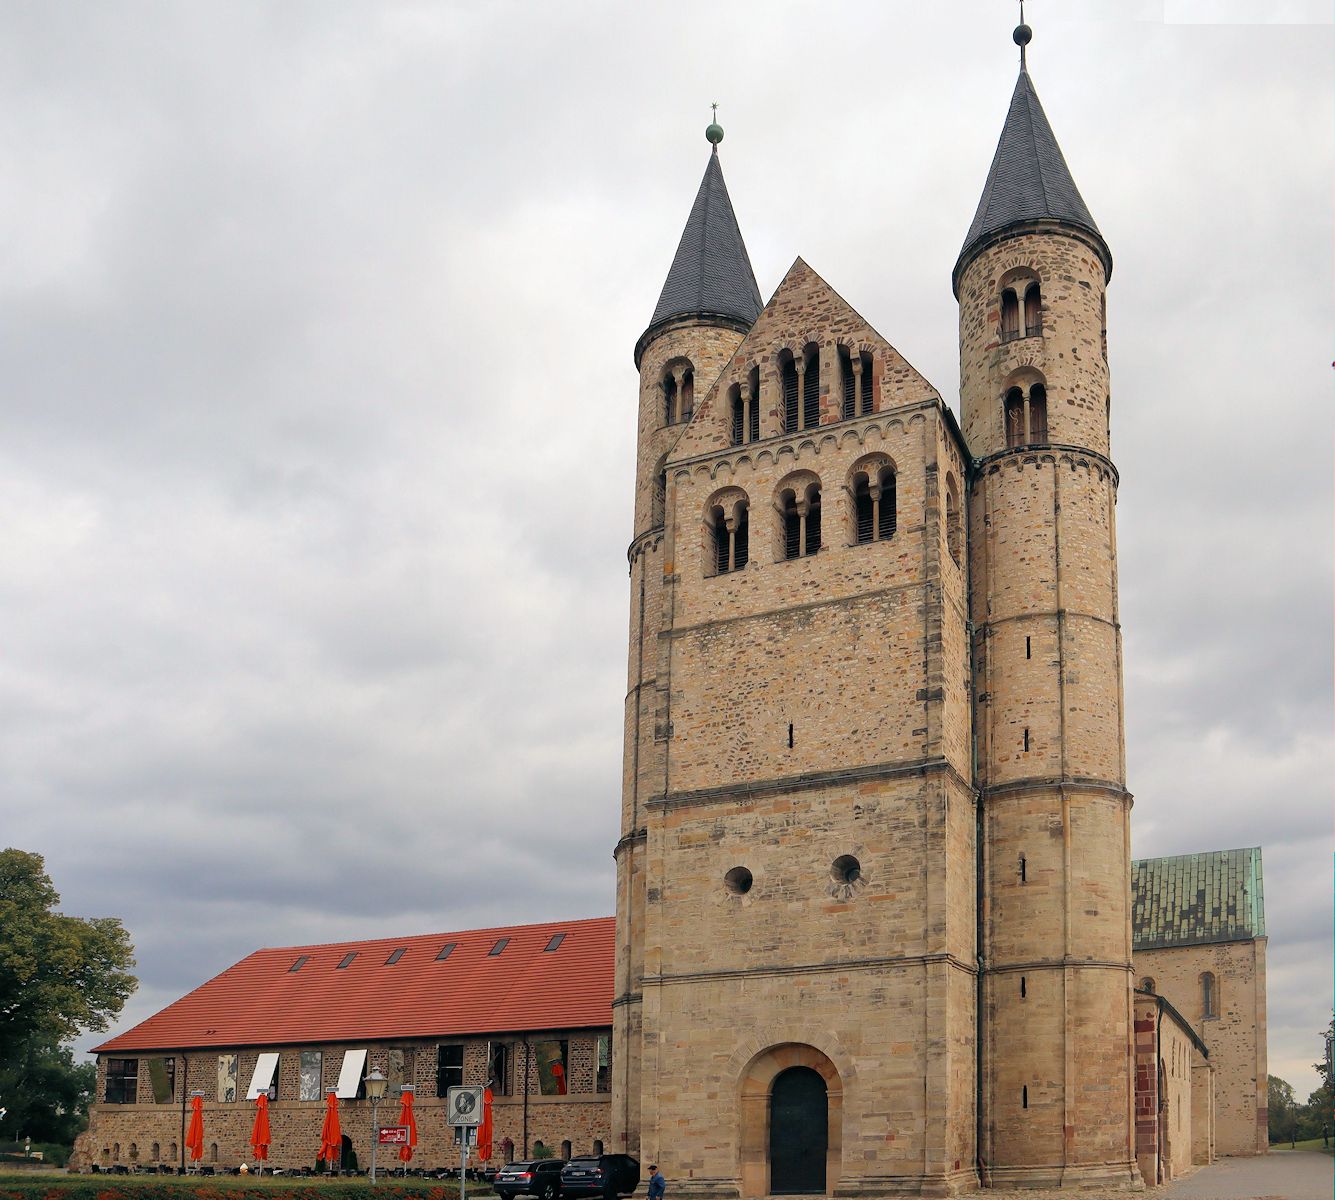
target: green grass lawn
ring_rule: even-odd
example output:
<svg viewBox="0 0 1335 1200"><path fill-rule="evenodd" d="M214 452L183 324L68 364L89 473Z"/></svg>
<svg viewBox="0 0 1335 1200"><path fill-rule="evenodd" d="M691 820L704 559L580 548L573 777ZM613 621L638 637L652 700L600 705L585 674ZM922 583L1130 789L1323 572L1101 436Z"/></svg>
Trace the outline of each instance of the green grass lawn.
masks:
<svg viewBox="0 0 1335 1200"><path fill-rule="evenodd" d="M1271 1153L1280 1152L1287 1152L1291 1150L1312 1150L1323 1151L1329 1154L1335 1153L1335 1146L1323 1146L1322 1139L1318 1137L1311 1139L1298 1141L1295 1146L1285 1142L1271 1144L1270 1149Z"/></svg>

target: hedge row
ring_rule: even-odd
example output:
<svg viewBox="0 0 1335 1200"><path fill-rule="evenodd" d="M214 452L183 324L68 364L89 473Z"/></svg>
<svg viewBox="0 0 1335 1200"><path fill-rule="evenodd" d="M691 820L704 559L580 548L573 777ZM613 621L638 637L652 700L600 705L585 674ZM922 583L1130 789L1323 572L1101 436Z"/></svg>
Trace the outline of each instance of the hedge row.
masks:
<svg viewBox="0 0 1335 1200"><path fill-rule="evenodd" d="M318 1182L278 1179L260 1181L235 1178L200 1180L176 1178L118 1178L114 1183L104 1177L71 1176L60 1178L24 1179L0 1178L0 1200L458 1200L458 1185L433 1180L380 1182L373 1188L367 1180ZM469 1192L481 1198L491 1196L491 1189L482 1183L470 1185Z"/></svg>

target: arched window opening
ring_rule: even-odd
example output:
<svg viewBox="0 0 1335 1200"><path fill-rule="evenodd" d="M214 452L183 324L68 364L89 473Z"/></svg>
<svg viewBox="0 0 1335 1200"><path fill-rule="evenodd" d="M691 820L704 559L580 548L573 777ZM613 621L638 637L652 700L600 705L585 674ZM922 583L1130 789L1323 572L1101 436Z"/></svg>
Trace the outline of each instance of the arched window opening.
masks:
<svg viewBox="0 0 1335 1200"><path fill-rule="evenodd" d="M897 527L897 510L896 477L892 467L882 467L873 477L862 471L855 475L853 483L856 531L856 544L868 544L874 541L887 540L893 536Z"/></svg>
<svg viewBox="0 0 1335 1200"><path fill-rule="evenodd" d="M871 355L865 351L854 355L842 345L839 349L839 356L842 385L841 415L843 419L868 415L873 411L872 394L872 364Z"/></svg>
<svg viewBox="0 0 1335 1200"><path fill-rule="evenodd" d="M1215 976L1210 972L1204 972L1200 977L1202 1004L1202 1017L1207 1018L1214 1018L1218 1016L1218 991Z"/></svg>
<svg viewBox="0 0 1335 1200"><path fill-rule="evenodd" d="M1007 342L1017 339L1020 335L1020 309L1015 290L1008 288L1002 293L1001 310L1001 341Z"/></svg>
<svg viewBox="0 0 1335 1200"><path fill-rule="evenodd" d="M1005 427L1007 448L1016 448L1025 444L1025 422L1024 399L1021 389L1017 387L1007 391L1005 402Z"/></svg>
<svg viewBox="0 0 1335 1200"><path fill-rule="evenodd" d="M568 1161L572 1156L572 1144L570 1140L563 1140L561 1144L561 1159Z"/></svg>
<svg viewBox="0 0 1335 1200"><path fill-rule="evenodd" d="M210 1163L216 1164L219 1160L219 1150L217 1142L210 1143L209 1158Z"/></svg>
<svg viewBox="0 0 1335 1200"><path fill-rule="evenodd" d="M874 411L873 374L872 358L869 352L862 352L855 362L860 363L860 370L856 365L854 369L859 384L858 391L858 414L863 416L869 415Z"/></svg>
<svg viewBox="0 0 1335 1200"><path fill-rule="evenodd" d="M128 1157L130 1161L134 1162L138 1160L139 1154L137 1143L133 1142L129 1144L128 1151Z"/></svg>
<svg viewBox="0 0 1335 1200"><path fill-rule="evenodd" d="M741 393L741 388L737 385L733 385L728 392L731 417L731 444L735 446L743 444L747 424L746 415L746 406Z"/></svg>
<svg viewBox="0 0 1335 1200"><path fill-rule="evenodd" d="M753 367L748 376L745 395L749 400L749 408L747 418L748 440L757 441L760 437L760 376L759 367Z"/></svg>
<svg viewBox="0 0 1335 1200"><path fill-rule="evenodd" d="M720 504L712 507L709 517L713 548L713 559L714 573L721 574L743 569L749 561L749 508L744 500L733 505L731 517Z"/></svg>
<svg viewBox="0 0 1335 1200"><path fill-rule="evenodd" d="M664 377L662 385L664 405L664 423L668 425L674 424L677 419L677 382L671 373Z"/></svg>
<svg viewBox="0 0 1335 1200"><path fill-rule="evenodd" d="M121 1151L119 1142L114 1142L112 1146L112 1157L113 1161L119 1161Z"/></svg>
<svg viewBox="0 0 1335 1200"><path fill-rule="evenodd" d="M783 524L783 545L784 557L789 560L816 554L821 547L821 491L819 483L812 483L806 487L800 496L791 489L786 489L779 498Z"/></svg>
<svg viewBox="0 0 1335 1200"><path fill-rule="evenodd" d="M155 1142L151 1144L151 1160L156 1162L160 1160L161 1156L160 1151L160 1143Z"/></svg>
<svg viewBox="0 0 1335 1200"><path fill-rule="evenodd" d="M1029 401L1029 445L1046 445L1048 441L1046 390L1042 384L1035 384L1030 388Z"/></svg>
<svg viewBox="0 0 1335 1200"><path fill-rule="evenodd" d="M599 1156L604 1153L604 1142L600 1139L595 1139L593 1143L593 1154Z"/></svg>
<svg viewBox="0 0 1335 1200"><path fill-rule="evenodd" d="M693 370L687 368L684 373L681 386L681 421L689 421L693 414Z"/></svg>
<svg viewBox="0 0 1335 1200"><path fill-rule="evenodd" d="M793 433L799 429L799 386L797 365L791 354L785 353L780 369L784 408L784 433Z"/></svg>
<svg viewBox="0 0 1335 1200"><path fill-rule="evenodd" d="M803 375L802 428L807 429L814 428L820 423L820 361L818 348L811 347L804 353L805 369Z"/></svg>
<svg viewBox="0 0 1335 1200"><path fill-rule="evenodd" d="M946 502L946 528L947 544L950 555L957 565L960 564L962 549L962 518L958 485L955 480L953 474L948 474L946 478L945 498Z"/></svg>
<svg viewBox="0 0 1335 1200"><path fill-rule="evenodd" d="M841 345L838 350L842 390L841 419L849 419L856 415L856 382L850 352Z"/></svg>
<svg viewBox="0 0 1335 1200"><path fill-rule="evenodd" d="M1040 336L1042 332L1042 315L1040 285L1035 281L1029 287L1024 296L1024 324L1026 337Z"/></svg>
<svg viewBox="0 0 1335 1200"><path fill-rule="evenodd" d="M174 1142L169 1143L169 1160L174 1162L177 1160L178 1156L177 1144Z"/></svg>
<svg viewBox="0 0 1335 1200"><path fill-rule="evenodd" d="M1142 991L1152 994L1155 994L1155 980L1151 977L1146 977L1141 980L1140 987Z"/></svg>

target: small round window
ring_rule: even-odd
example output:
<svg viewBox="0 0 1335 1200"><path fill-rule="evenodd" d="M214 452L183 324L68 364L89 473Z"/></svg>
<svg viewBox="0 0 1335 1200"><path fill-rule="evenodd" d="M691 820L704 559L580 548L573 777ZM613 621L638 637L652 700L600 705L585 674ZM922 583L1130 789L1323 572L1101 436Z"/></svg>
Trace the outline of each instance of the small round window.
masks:
<svg viewBox="0 0 1335 1200"><path fill-rule="evenodd" d="M848 884L854 884L861 876L861 866L858 859L850 855L842 855L835 859L831 865L831 876L837 883Z"/></svg>
<svg viewBox="0 0 1335 1200"><path fill-rule="evenodd" d="M751 890L753 883L753 875L747 868L738 866L728 871L724 877L724 884L730 892L736 895L743 895Z"/></svg>

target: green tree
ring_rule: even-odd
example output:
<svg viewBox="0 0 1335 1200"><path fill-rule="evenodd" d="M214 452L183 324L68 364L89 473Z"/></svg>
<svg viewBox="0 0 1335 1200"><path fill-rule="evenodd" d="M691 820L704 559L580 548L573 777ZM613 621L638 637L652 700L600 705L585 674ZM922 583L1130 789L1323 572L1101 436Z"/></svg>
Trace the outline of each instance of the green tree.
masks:
<svg viewBox="0 0 1335 1200"><path fill-rule="evenodd" d="M0 1066L0 1094L8 1110L3 1123L3 1132L16 1138L28 1136L35 1142L69 1145L86 1124L87 1108L95 1086L96 1066L90 1062L76 1064L72 1049L31 1042L21 1047L20 1052Z"/></svg>
<svg viewBox="0 0 1335 1200"><path fill-rule="evenodd" d="M0 1069L17 1065L28 1047L55 1049L83 1030L104 1030L135 988L133 948L120 921L113 918L75 918L56 911L60 898L45 871L42 856L11 848L0 852Z"/></svg>
<svg viewBox="0 0 1335 1200"><path fill-rule="evenodd" d="M1296 1139L1299 1117L1299 1112L1292 1086L1278 1077L1272 1075L1268 1077L1268 1132L1269 1140L1272 1144L1288 1139L1292 1144Z"/></svg>

